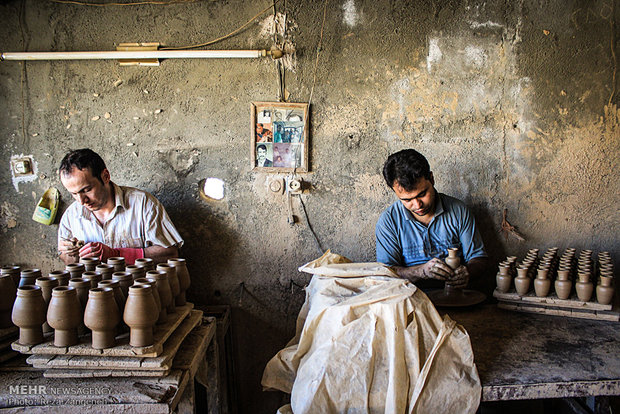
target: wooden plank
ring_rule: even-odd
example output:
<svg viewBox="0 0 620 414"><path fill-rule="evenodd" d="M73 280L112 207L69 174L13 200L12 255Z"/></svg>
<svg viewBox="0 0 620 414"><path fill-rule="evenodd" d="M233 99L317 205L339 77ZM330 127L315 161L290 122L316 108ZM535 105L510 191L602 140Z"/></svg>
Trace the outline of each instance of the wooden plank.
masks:
<svg viewBox="0 0 620 414"><path fill-rule="evenodd" d="M212 322L208 325L203 325L198 327L188 335L187 339L182 345L174 359L173 368L180 369L193 370L192 375L194 374L202 354L203 358L207 348L214 336L216 330L215 328L216 324Z"/></svg>
<svg viewBox="0 0 620 414"><path fill-rule="evenodd" d="M526 400L533 399L561 398L572 397L601 396L616 396L620 394L620 380L603 380L601 381L583 381L555 382L531 384L483 386L482 395L482 401Z"/></svg>
<svg viewBox="0 0 620 414"><path fill-rule="evenodd" d="M177 307L174 316L169 314L169 319L164 325L157 325L154 334L155 344L145 347L131 347L129 344L129 334L126 333L117 337L117 346L101 350L92 348L90 342L90 337L82 338L80 344L69 347L57 347L53 345L53 339L37 345L31 346L22 345L16 342L11 343L13 350L27 354L34 354L57 355L63 354L74 355L105 356L125 356L158 357L163 351L163 344L190 312L194 305L188 302L185 306Z"/></svg>
<svg viewBox="0 0 620 414"><path fill-rule="evenodd" d="M616 311L596 311L585 309L572 309L533 303L510 301L505 302L501 299L498 303L498 307L502 309L506 309L520 312L569 317L584 319L612 321L616 322L620 321L620 312Z"/></svg>
<svg viewBox="0 0 620 414"><path fill-rule="evenodd" d="M173 333L164 344L164 351L160 356L151 358L139 357L90 356L58 355L43 355L35 354L28 357L27 362L31 364L36 368L45 369L98 370L148 371L149 370L160 371L169 370L172 366L172 361L182 343L185 338L202 320L202 311L192 310L189 315ZM101 376L101 374L93 374L93 376ZM85 375L79 375L80 378Z"/></svg>
<svg viewBox="0 0 620 414"><path fill-rule="evenodd" d="M570 299L559 299L555 293L551 293L545 297L537 297L533 291L528 292L527 294L522 296L518 294L513 290L506 293L501 293L497 289L493 292L493 296L500 300L507 301L522 302L520 301L544 304L548 304L557 307L564 307L578 309L605 310L609 311L613 309L613 304L604 305L593 301L585 302L579 300L575 294L572 295Z"/></svg>
<svg viewBox="0 0 620 414"><path fill-rule="evenodd" d="M111 377L120 377L124 378L129 377L164 377L169 374L169 370L134 370L124 369L126 370L116 369L112 370L100 369L86 370L88 369L65 369L62 368L58 369L49 369L44 371L43 375L47 378L88 378Z"/></svg>
<svg viewBox="0 0 620 414"><path fill-rule="evenodd" d="M80 404L44 406L37 406L29 405L26 411L30 414L56 414L60 412L67 414L82 414L87 411L90 414L169 414L170 412L168 405L164 403L149 403L145 404L107 404L103 405L99 404L94 405L86 404ZM0 409L1 414L23 414L25 410L24 406L11 408Z"/></svg>

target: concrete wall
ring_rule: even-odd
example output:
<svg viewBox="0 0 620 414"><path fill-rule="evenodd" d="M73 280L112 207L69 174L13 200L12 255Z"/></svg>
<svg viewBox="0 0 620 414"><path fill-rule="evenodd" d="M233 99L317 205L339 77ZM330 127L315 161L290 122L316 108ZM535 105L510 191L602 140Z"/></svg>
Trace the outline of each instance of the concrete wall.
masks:
<svg viewBox="0 0 620 414"><path fill-rule="evenodd" d="M381 211L394 200L379 174L386 155L411 146L427 155L434 171L438 190L462 198L474 210L492 258L553 246L610 250L618 266L620 203L617 49L612 54L619 10L612 11L613 0L583 1L448 1L430 2L338 0L329 2L312 103L311 173L300 175L313 186L302 198L321 245L357 261L374 261L374 225ZM182 253L188 260L193 282L190 299L198 303L232 304L241 412L274 412L281 395L261 392L260 377L266 361L290 339L308 277L295 269L321 253L306 223L298 196L292 199L292 208L300 223L288 225L286 197L269 192L270 174L249 171L249 103L275 100L278 88L275 63L267 60L167 60L159 67L121 67L113 61L0 63L0 133L2 137L0 179L0 261L51 270L62 267L56 256L56 225L47 227L30 220L36 201L49 186L61 187L55 170L66 150L89 146L104 156L115 182L150 190L164 203L186 241ZM89 7L30 0L4 2L0 7L0 50L5 51L53 51L112 50L117 43L158 41L171 47L204 42L233 31L270 2L206 1L182 5L121 7ZM317 44L320 38L324 2L287 1L276 6L287 15L284 41L297 52L286 59L286 88L289 102L307 102L312 85ZM223 49L269 48L273 42L269 12L239 34L212 47ZM10 175L10 158L21 154L33 156L38 171L33 181L20 182ZM207 203L198 196L198 182L209 176L226 181L225 200ZM503 209L528 241L502 237L500 226ZM63 188L63 209L72 201Z"/></svg>

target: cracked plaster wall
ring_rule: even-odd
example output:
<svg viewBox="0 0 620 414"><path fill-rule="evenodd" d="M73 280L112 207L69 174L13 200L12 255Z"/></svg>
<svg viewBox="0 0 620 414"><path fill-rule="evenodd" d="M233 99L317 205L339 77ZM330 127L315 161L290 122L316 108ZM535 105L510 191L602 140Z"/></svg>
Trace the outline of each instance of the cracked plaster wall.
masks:
<svg viewBox="0 0 620 414"><path fill-rule="evenodd" d="M619 120L617 88L612 81L614 65L610 38L619 36L610 23L618 20L618 8L613 15L612 1L450 1L428 2L343 0L329 3L311 111L311 173L301 175L313 186L304 199L310 221L323 246L358 261L374 260L374 225L381 211L394 200L380 177L380 167L389 153L412 146L428 156L440 191L462 198L474 211L493 260L508 254L522 255L529 247L572 247L611 251L617 267L619 250ZM0 179L0 261L51 270L61 267L55 248L56 226L45 227L30 220L36 200L50 186L61 188L55 169L67 149L88 146L104 155L115 182L145 188L161 199L186 241L183 251L194 280L190 299L198 303L231 303L241 412L275 412L281 396L262 392L259 383L264 364L293 334L295 316L304 297L302 287L309 279L295 268L320 254L296 198L291 206L300 223L289 226L285 198L268 191L270 176L249 171L249 102L277 99L276 65L268 60L170 60L155 68L120 67L114 62L58 62L0 62L0 131L2 137ZM4 2L0 7L0 47L1 51L110 50L119 42L158 41L167 45L197 44L232 31L268 5L242 1L200 2L182 5L92 8L29 0ZM286 57L286 94L292 103L309 99L324 3L289 1L274 25L287 34L276 38L296 55ZM274 18L266 15L237 35L215 46L224 49L270 48L273 41ZM11 155L31 154L38 165L38 178L14 187L9 167ZM198 195L198 181L213 176L226 181L226 198L220 202L203 202ZM508 209L508 220L526 236L526 243L499 233L502 209ZM71 202L68 192L62 191L63 209Z"/></svg>

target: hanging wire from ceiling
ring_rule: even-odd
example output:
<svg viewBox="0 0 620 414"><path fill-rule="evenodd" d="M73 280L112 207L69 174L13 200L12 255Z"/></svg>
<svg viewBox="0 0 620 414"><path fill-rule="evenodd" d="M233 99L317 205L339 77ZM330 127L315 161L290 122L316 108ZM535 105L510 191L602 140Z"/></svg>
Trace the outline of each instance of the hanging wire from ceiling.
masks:
<svg viewBox="0 0 620 414"><path fill-rule="evenodd" d="M316 75L319 61L320 49L321 51L325 23L328 0L325 0L324 5L323 18L320 35L319 42L317 46L317 50L314 70L313 77L312 85L308 101L309 105L312 101L313 94L316 81Z"/></svg>
<svg viewBox="0 0 620 414"><path fill-rule="evenodd" d="M281 60L278 59L274 61L275 63L278 86L277 100L280 102L286 102L285 89L285 70L283 70ZM276 6L276 0L273 0L273 11L274 43L274 47L279 48L281 47L278 43L278 16ZM282 45L281 49L285 48L284 47L284 43L286 34L286 0L283 0L283 7L284 13L282 13L284 17L283 25L284 29L282 35Z"/></svg>

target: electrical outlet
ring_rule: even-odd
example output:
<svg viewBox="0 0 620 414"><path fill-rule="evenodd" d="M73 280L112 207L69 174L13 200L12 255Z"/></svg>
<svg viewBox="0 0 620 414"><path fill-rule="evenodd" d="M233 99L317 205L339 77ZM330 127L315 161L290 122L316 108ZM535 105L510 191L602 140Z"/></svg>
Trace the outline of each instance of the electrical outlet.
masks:
<svg viewBox="0 0 620 414"><path fill-rule="evenodd" d="M302 192L302 180L300 179L295 179L287 178L286 183L286 189L288 193L293 194L301 194Z"/></svg>
<svg viewBox="0 0 620 414"><path fill-rule="evenodd" d="M17 177L22 176L26 176L34 174L32 160L28 157L24 157L22 158L16 158L11 160L11 166L13 175Z"/></svg>

